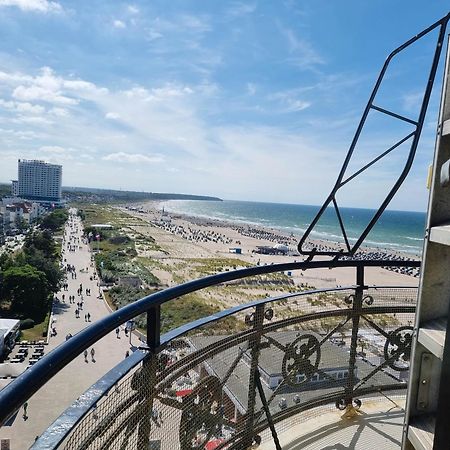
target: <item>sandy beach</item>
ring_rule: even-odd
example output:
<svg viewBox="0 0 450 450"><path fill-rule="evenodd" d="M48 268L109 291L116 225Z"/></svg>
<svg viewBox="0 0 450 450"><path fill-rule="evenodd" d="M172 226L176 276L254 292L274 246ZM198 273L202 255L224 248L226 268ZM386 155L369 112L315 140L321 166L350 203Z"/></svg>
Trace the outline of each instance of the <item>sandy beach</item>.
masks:
<svg viewBox="0 0 450 450"><path fill-rule="evenodd" d="M186 261L198 263L204 260L222 260L226 262L235 261L230 268L254 265L274 264L304 260L305 256L299 255L297 249L298 237L284 234L280 231L252 225L247 225L185 215L162 212L162 205L158 202L149 202L142 205L130 204L120 208L125 212L141 219L140 225L133 225L134 231L153 237L159 249L136 248L141 256L150 257L157 262L152 271L160 280L169 286L202 275L202 270L196 273L195 268L186 267ZM355 283L355 273L354 269L338 268L333 270L325 269L312 269L305 271L294 271L290 275L293 285L323 288L351 285ZM368 285L389 286L418 286L418 270L402 269L402 273L380 268L366 268L366 281ZM413 255L397 253L391 250L363 248L357 257L368 259L390 258L414 259ZM256 253L258 246L272 247L276 244L289 247L289 254L264 254ZM325 241L310 241L310 248L336 248L337 244ZM226 265L216 264L220 270ZM241 250L240 254L235 253L237 247ZM316 260L328 258L317 256ZM174 275L173 267L178 268Z"/></svg>

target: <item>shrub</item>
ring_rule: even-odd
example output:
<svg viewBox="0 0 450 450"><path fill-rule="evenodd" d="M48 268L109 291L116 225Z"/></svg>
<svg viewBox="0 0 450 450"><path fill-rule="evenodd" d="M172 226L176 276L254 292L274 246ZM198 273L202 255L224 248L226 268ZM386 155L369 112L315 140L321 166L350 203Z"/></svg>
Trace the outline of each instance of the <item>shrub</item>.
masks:
<svg viewBox="0 0 450 450"><path fill-rule="evenodd" d="M108 239L112 244L119 245L131 242L131 240L128 236L124 235L119 235L111 237Z"/></svg>
<svg viewBox="0 0 450 450"><path fill-rule="evenodd" d="M29 318L25 319L20 322L20 329L24 330L27 329L33 328L35 324L35 322L33 319Z"/></svg>

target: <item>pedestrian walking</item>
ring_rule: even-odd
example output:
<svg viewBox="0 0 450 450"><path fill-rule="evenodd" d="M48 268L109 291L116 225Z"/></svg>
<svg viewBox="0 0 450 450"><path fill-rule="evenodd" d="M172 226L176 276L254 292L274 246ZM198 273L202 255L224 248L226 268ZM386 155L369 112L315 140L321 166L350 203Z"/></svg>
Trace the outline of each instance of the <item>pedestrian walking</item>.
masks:
<svg viewBox="0 0 450 450"><path fill-rule="evenodd" d="M86 350L85 349L84 354L85 362L88 362L87 358L88 356L88 351Z"/></svg>
<svg viewBox="0 0 450 450"><path fill-rule="evenodd" d="M91 348L90 354L91 353L92 362L95 362L95 357L94 359L95 355L95 351L94 348Z"/></svg>
<svg viewBox="0 0 450 450"><path fill-rule="evenodd" d="M116 331L116 336L119 340L120 336L119 338L120 329L118 328L116 328L115 333Z"/></svg>
<svg viewBox="0 0 450 450"><path fill-rule="evenodd" d="M27 417L28 402L25 402L23 405L23 419L26 420L27 420L28 416Z"/></svg>
<svg viewBox="0 0 450 450"><path fill-rule="evenodd" d="M90 321L91 316L90 313L87 313L87 321L90 322L91 320Z"/></svg>

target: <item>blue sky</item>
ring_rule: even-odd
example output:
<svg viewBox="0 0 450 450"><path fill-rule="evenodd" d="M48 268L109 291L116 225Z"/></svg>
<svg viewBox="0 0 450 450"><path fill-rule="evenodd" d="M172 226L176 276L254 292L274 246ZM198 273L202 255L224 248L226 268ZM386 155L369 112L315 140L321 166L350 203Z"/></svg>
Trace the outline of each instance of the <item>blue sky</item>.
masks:
<svg viewBox="0 0 450 450"><path fill-rule="evenodd" d="M0 181L17 177L17 158L38 158L63 164L63 185L218 195L222 198L312 204L321 204L333 184L381 65L389 51L447 13L443 1L346 0L274 1L179 0L142 1L96 1L0 0ZM434 44L435 33L393 66L377 104L416 119ZM424 210L427 202L426 171L432 158L439 95L433 96L415 164L408 181L390 207L395 209ZM338 200L345 206L375 207L398 172L406 152L401 149L390 160L376 166L354 186L349 186ZM353 169L409 132L402 122L393 124L375 113L351 164ZM441 75L434 91L439 94Z"/></svg>

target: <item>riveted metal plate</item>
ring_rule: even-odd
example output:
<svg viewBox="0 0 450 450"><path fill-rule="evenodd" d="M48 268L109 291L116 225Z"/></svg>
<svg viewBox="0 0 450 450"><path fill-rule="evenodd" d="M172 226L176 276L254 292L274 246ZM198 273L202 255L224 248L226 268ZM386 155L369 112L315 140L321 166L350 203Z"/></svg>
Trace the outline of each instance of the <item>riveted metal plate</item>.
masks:
<svg viewBox="0 0 450 450"><path fill-rule="evenodd" d="M435 357L429 352L424 352L421 356L421 361L419 381L418 391L417 398L417 409L420 411L427 411L430 405L430 394L432 375L433 365Z"/></svg>

